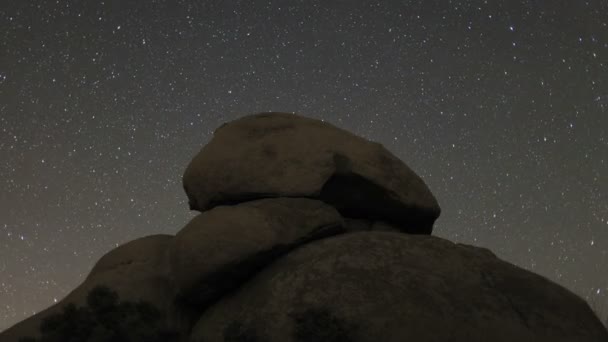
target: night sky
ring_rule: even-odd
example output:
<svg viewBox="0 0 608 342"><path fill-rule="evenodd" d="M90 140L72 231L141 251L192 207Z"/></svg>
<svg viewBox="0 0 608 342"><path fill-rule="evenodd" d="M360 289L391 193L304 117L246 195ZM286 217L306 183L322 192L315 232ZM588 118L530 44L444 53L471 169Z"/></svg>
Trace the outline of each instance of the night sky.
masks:
<svg viewBox="0 0 608 342"><path fill-rule="evenodd" d="M183 170L220 124L257 111L286 111L321 119L385 145L423 178L443 208L433 234L455 241L490 248L501 258L552 279L595 303L608 303L608 1L554 0L520 1L318 1L78 1L0 1L0 331L54 303L78 285L101 256L118 245L145 235L176 232L192 218L181 184Z"/></svg>

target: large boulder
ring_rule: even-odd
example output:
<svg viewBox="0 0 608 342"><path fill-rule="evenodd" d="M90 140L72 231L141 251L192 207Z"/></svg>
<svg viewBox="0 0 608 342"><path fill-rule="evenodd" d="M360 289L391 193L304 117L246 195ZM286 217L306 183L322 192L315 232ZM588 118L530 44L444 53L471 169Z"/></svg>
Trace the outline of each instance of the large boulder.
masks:
<svg viewBox="0 0 608 342"><path fill-rule="evenodd" d="M238 203L254 199L270 197L307 197L320 199L336 207L344 217L375 219L391 222L409 233L431 234L434 222L441 212L438 203L422 179L379 143L372 142L325 122L289 113L262 113L243 117L223 125L215 131L212 139L193 159L184 173L183 184L189 199L191 209L202 211L208 210L218 205Z"/></svg>
<svg viewBox="0 0 608 342"><path fill-rule="evenodd" d="M249 341L285 342L296 341L395 341L437 342L441 341L496 342L607 342L608 334L586 303L576 295L542 277L500 260L487 250L453 243L436 237L372 231L339 235L302 246L275 262L242 286L236 293L222 299L204 313L191 334L190 342Z"/></svg>
<svg viewBox="0 0 608 342"><path fill-rule="evenodd" d="M49 316L61 313L67 305L72 304L79 306L85 305L87 296L91 290L97 286L106 286L116 292L121 300L136 301L144 301L153 305L162 312L166 312L171 306L173 301L166 255L168 244L173 237L169 235L158 234L137 239L124 244L112 250L103 256L95 265L83 283L56 304L13 326L2 333L0 340L4 342L18 342L21 337L38 337L40 323Z"/></svg>
<svg viewBox="0 0 608 342"><path fill-rule="evenodd" d="M171 276L179 303L199 308L203 308L227 292L239 285L255 272L290 250L304 243L344 231L342 218L334 208L320 201L303 198L274 198L251 201L232 206L218 206L197 216L176 235L169 248L169 256L171 264Z"/></svg>
<svg viewBox="0 0 608 342"><path fill-rule="evenodd" d="M168 275L169 269L167 251L173 236L160 234L140 238L121 245L104 255L95 265L82 285L86 292L95 286L102 285L109 287L117 293L121 299L133 301L146 301L164 312L171 304L171 286Z"/></svg>

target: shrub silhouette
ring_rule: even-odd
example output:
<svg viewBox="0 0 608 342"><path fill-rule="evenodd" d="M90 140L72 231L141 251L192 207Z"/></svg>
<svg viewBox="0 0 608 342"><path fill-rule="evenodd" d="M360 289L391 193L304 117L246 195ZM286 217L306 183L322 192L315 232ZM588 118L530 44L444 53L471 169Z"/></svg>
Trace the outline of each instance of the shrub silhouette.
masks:
<svg viewBox="0 0 608 342"><path fill-rule="evenodd" d="M327 308L308 308L303 311L290 314L294 322L293 339L298 342L349 342L354 341L352 333L357 330L357 326L341 319L332 314ZM223 332L224 341L229 342L256 342L266 340L257 334L253 326L247 326L239 321L233 321L226 326Z"/></svg>
<svg viewBox="0 0 608 342"><path fill-rule="evenodd" d="M348 342L353 341L352 333L357 327L342 320L334 315L327 308L310 308L302 312L292 314L295 324L294 339L299 342L312 342L316 341L335 342Z"/></svg>
<svg viewBox="0 0 608 342"><path fill-rule="evenodd" d="M80 307L70 304L65 307L62 312L48 317L41 322L40 329L41 337L37 339L29 337L20 339L20 342L135 342L141 341L150 342L161 342L177 340L177 334L161 328L164 322L164 318L159 310L147 302L130 302L126 301L120 302L117 294L109 288L104 286L98 286L91 290L87 296L86 306Z"/></svg>
<svg viewBox="0 0 608 342"><path fill-rule="evenodd" d="M252 327L245 327L242 322L237 321L233 321L226 326L223 333L225 342L259 342L263 340L260 338Z"/></svg>

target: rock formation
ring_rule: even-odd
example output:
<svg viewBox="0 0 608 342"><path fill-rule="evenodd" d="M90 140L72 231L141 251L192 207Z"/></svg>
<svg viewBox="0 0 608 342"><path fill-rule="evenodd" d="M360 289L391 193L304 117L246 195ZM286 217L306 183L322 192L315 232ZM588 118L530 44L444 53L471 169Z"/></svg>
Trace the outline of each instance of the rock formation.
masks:
<svg viewBox="0 0 608 342"><path fill-rule="evenodd" d="M168 273L167 256L168 244L172 239L172 235L153 235L131 241L116 248L105 255L96 263L84 282L56 304L13 326L0 334L0 341L16 342L22 337L38 337L40 322L49 316L59 314L70 302L79 306L84 305L88 292L99 285L108 286L122 298L127 298L132 301L143 300L153 305L164 312L172 309L171 283Z"/></svg>
<svg viewBox="0 0 608 342"><path fill-rule="evenodd" d="M436 200L424 182L406 165L380 144L368 141L325 122L285 113L263 113L244 117L224 125L215 131L213 138L190 163L184 174L184 186L192 209L204 211L219 205L229 205L255 199L270 197L302 197L319 199L333 206L344 216L393 222L405 232L431 234L433 222L439 216L440 210Z"/></svg>
<svg viewBox="0 0 608 342"><path fill-rule="evenodd" d="M607 342L608 333L582 298L547 279L501 260L489 250L455 243L430 235L440 210L436 200L421 178L383 147L324 122L287 113L264 113L244 117L221 126L186 169L183 180L191 208L202 212L174 236L158 235L139 239L119 247L102 257L82 284L59 303L0 334L0 341L17 342L22 336L36 336L41 321L70 304L82 305L87 293L96 285L107 285L123 299L147 301L165 314L167 326L178 332L182 342L249 341L301 342L306 341L536 341L566 341Z"/></svg>
<svg viewBox="0 0 608 342"><path fill-rule="evenodd" d="M178 297L191 305L203 305L214 300L229 288L238 286L242 281L279 256L304 243L343 231L343 220L339 213L332 207L320 201L304 198L271 198L246 202L232 206L219 206L203 213L196 217L175 236L169 249L169 256L171 263L171 277L174 282Z"/></svg>
<svg viewBox="0 0 608 342"><path fill-rule="evenodd" d="M335 341L510 341L602 341L601 325L590 321L592 317L584 301L544 278L497 259L489 250L459 245L433 236L415 236L392 232L356 232L321 240L301 247L266 268L232 295L224 298L204 313L194 327L191 341L223 341L227 331L235 330L231 334L255 336L257 341L287 341L289 337L301 330L318 330L321 337L339 333ZM324 314L335 321L333 328L314 321L315 317ZM300 322L308 313L312 322ZM593 325L595 334L589 330Z"/></svg>

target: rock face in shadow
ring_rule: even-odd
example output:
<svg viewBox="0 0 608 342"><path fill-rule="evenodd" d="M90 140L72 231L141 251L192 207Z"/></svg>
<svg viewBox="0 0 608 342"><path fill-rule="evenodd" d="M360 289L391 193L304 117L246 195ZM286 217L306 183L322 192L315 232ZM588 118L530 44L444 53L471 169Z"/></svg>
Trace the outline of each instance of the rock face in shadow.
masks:
<svg viewBox="0 0 608 342"><path fill-rule="evenodd" d="M192 208L202 212L175 235L156 235L134 240L111 251L100 259L83 283L57 304L1 333L1 342L17 342L24 336L36 337L42 320L61 311L70 303L81 306L92 288L103 284L127 302L146 301L162 312L163 323L181 341L288 342L323 341L327 342L426 341L607 342L608 333L582 299L547 279L498 259L487 249L458 244L429 235L441 209L423 180L382 146L320 121L283 113L265 113L248 116L223 125L189 165L182 180Z"/></svg>
<svg viewBox="0 0 608 342"><path fill-rule="evenodd" d="M273 198L250 201L233 206L218 206L197 216L177 234L171 243L169 250L171 265L171 276L180 301L189 305L205 305L229 290L236 287L252 274L297 246L315 239L343 232L343 220L337 210L321 201L303 198Z"/></svg>
<svg viewBox="0 0 608 342"><path fill-rule="evenodd" d="M298 248L263 270L231 296L224 298L202 315L191 336L190 342L216 342L229 340L231 336L240 336L245 340L286 342L293 341L320 341L322 337L334 337L341 341L404 341L535 342L608 341L608 335L585 302L574 294L542 277L500 260L487 250L457 244L432 236L409 235L392 232L371 232L367 231L327 238Z"/></svg>
<svg viewBox="0 0 608 342"><path fill-rule="evenodd" d="M169 243L173 236L160 234L136 239L120 246L105 254L95 265L83 283L56 304L17 324L0 334L0 342L16 342L22 337L39 337L39 325L45 318L60 312L70 303L80 307L85 304L88 293L95 287L100 285L109 287L117 293L119 297L133 301L141 300L151 304L163 312L169 311L173 301L166 255Z"/></svg>
<svg viewBox="0 0 608 342"><path fill-rule="evenodd" d="M320 199L334 206L342 215L350 217L379 219L393 223L410 233L430 234L440 211L436 200L422 179L380 144L371 142L325 122L287 113L263 113L244 117L224 125L215 131L213 138L194 158L185 171L183 182L192 209L204 211L222 204L232 204L267 197L308 197Z"/></svg>

